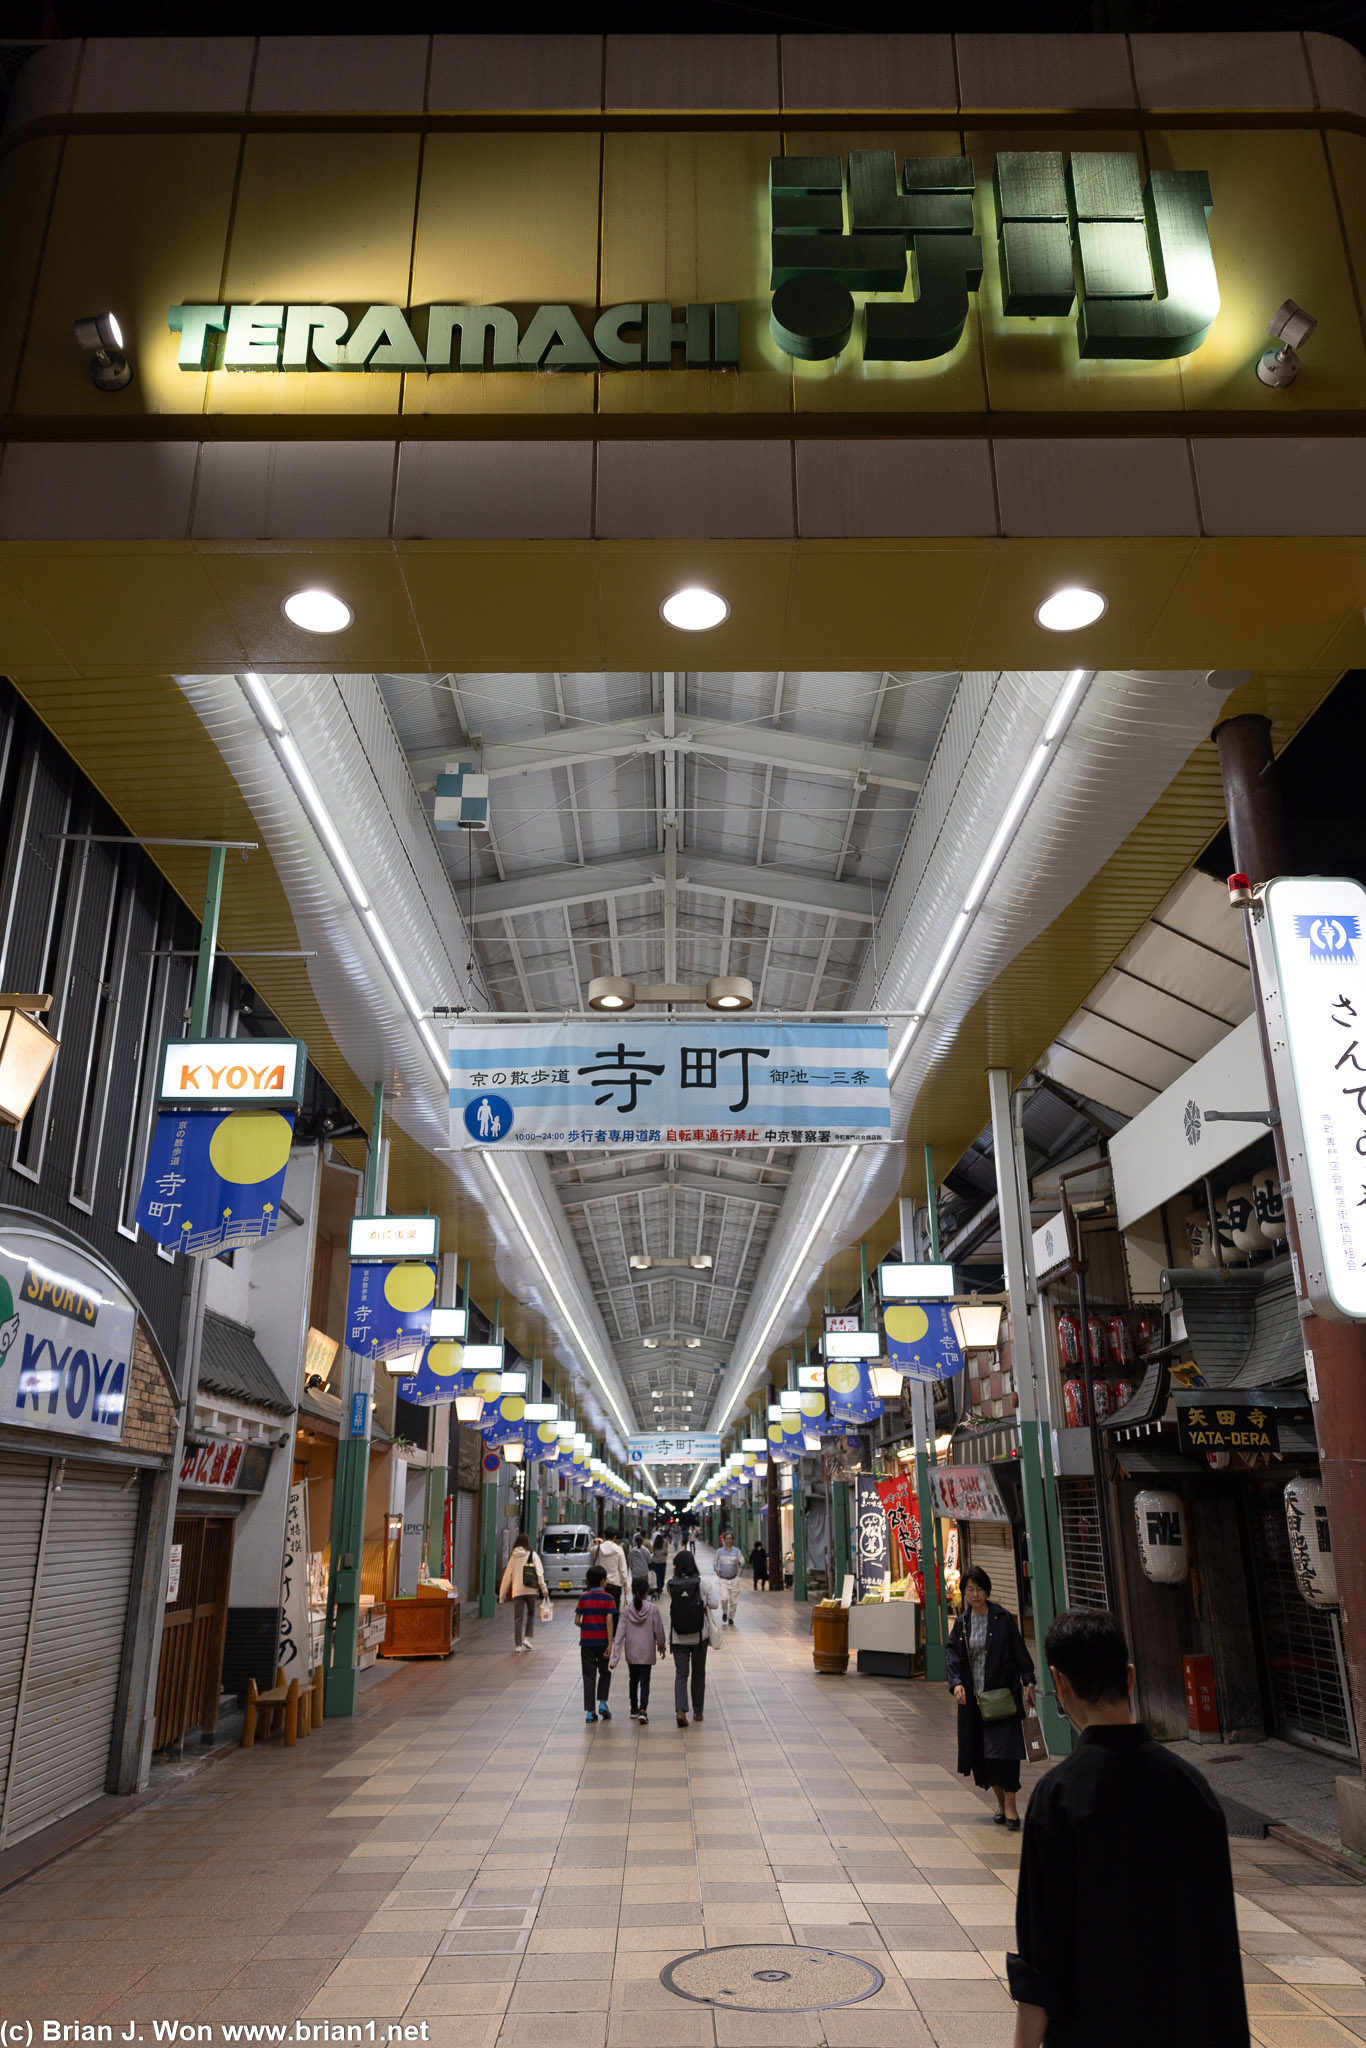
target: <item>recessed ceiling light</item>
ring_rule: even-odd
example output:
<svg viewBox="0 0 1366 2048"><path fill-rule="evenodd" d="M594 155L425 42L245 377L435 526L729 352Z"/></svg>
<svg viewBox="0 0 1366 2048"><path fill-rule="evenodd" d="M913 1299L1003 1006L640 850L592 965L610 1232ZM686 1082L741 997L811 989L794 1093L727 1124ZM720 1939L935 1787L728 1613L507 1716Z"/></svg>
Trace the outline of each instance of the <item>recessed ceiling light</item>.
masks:
<svg viewBox="0 0 1366 2048"><path fill-rule="evenodd" d="M711 629L723 622L729 615L730 607L721 596L700 586L690 586L676 592L664 600L660 607L661 613L667 623L680 630L699 631Z"/></svg>
<svg viewBox="0 0 1366 2048"><path fill-rule="evenodd" d="M1107 610L1107 601L1100 593L1085 588L1072 586L1057 591L1038 606L1035 616L1038 623L1049 630L1064 632L1077 630L1095 622Z"/></svg>
<svg viewBox="0 0 1366 2048"><path fill-rule="evenodd" d="M282 609L290 622L308 632L328 634L343 630L352 623L353 614L349 606L330 592L315 588L295 592L283 601Z"/></svg>

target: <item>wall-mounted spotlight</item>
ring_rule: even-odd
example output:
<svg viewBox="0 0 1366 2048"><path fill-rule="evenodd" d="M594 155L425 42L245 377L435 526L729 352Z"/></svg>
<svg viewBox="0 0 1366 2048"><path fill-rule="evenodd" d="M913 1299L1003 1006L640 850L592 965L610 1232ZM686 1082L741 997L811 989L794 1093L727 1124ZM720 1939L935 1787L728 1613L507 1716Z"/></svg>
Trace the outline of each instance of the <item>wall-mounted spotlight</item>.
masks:
<svg viewBox="0 0 1366 2048"><path fill-rule="evenodd" d="M588 1006L597 1011L618 1012L629 1010L639 1004L704 1004L711 1009L726 1012L748 1010L754 1006L753 981L741 976L712 977L706 984L685 985L659 984L654 985L638 984L624 977L597 977L589 982Z"/></svg>
<svg viewBox="0 0 1366 2048"><path fill-rule="evenodd" d="M114 392L124 388L131 382L132 370L124 352L124 344L119 322L111 311L77 319L74 324L75 337L79 346L90 353L90 376L96 388L104 392Z"/></svg>
<svg viewBox="0 0 1366 2048"><path fill-rule="evenodd" d="M1295 381L1300 366L1297 351L1316 329L1317 320L1303 311L1293 300L1287 300L1279 307L1269 323L1267 333L1282 346L1264 351L1256 366L1256 374L1262 383L1272 388L1285 388Z"/></svg>

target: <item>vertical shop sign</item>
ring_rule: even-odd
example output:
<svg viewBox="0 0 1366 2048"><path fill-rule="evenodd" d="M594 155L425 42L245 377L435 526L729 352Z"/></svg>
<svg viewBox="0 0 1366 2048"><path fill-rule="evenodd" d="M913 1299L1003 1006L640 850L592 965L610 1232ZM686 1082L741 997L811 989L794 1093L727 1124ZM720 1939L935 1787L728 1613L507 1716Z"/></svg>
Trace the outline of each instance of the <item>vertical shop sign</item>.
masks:
<svg viewBox="0 0 1366 2048"><path fill-rule="evenodd" d="M307 1481L291 1488L288 1496L281 1589L281 1626L278 1662L284 1669L286 1678L312 1676L312 1645L309 1603L309 1574L307 1500Z"/></svg>
<svg viewBox="0 0 1366 2048"><path fill-rule="evenodd" d="M1351 878L1291 877L1270 881L1252 912L1255 953L1304 1270L1298 1277L1313 1312L1337 1321L1366 1319L1366 889ZM1215 1108L1243 1109L1243 1104L1215 1104Z"/></svg>

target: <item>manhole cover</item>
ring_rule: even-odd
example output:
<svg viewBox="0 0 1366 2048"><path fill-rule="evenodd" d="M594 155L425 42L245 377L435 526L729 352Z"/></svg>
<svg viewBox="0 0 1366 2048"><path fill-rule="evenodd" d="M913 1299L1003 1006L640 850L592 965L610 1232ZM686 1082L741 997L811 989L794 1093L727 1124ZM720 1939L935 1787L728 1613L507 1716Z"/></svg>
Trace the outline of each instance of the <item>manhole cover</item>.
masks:
<svg viewBox="0 0 1366 2048"><path fill-rule="evenodd" d="M742 2011L799 2012L853 2004L869 1997L882 1987L884 1980L879 1970L857 1957L819 1948L758 1944L698 1950L677 1959L660 1972L660 1981L675 1994L694 2002Z"/></svg>

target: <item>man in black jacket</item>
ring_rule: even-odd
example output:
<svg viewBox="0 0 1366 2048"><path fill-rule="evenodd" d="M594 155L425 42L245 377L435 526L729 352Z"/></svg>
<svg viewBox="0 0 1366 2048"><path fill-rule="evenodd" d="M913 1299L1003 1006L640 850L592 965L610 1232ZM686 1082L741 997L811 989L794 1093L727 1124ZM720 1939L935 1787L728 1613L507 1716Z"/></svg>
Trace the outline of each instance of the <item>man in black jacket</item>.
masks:
<svg viewBox="0 0 1366 2048"><path fill-rule="evenodd" d="M1015 2048L1202 2048L1246 2048L1249 2041L1226 1826L1219 1804L1200 1774L1169 1754L1132 1716L1128 1700L1135 1676L1123 1635L1110 1613L1073 1609L1059 1616L1045 1637L1045 1655L1062 1709L1081 1733L1076 1751L1049 1770L1033 1792L1025 1820L1016 1919L1017 1952L1007 1958L1010 1991L1017 2002Z"/></svg>

